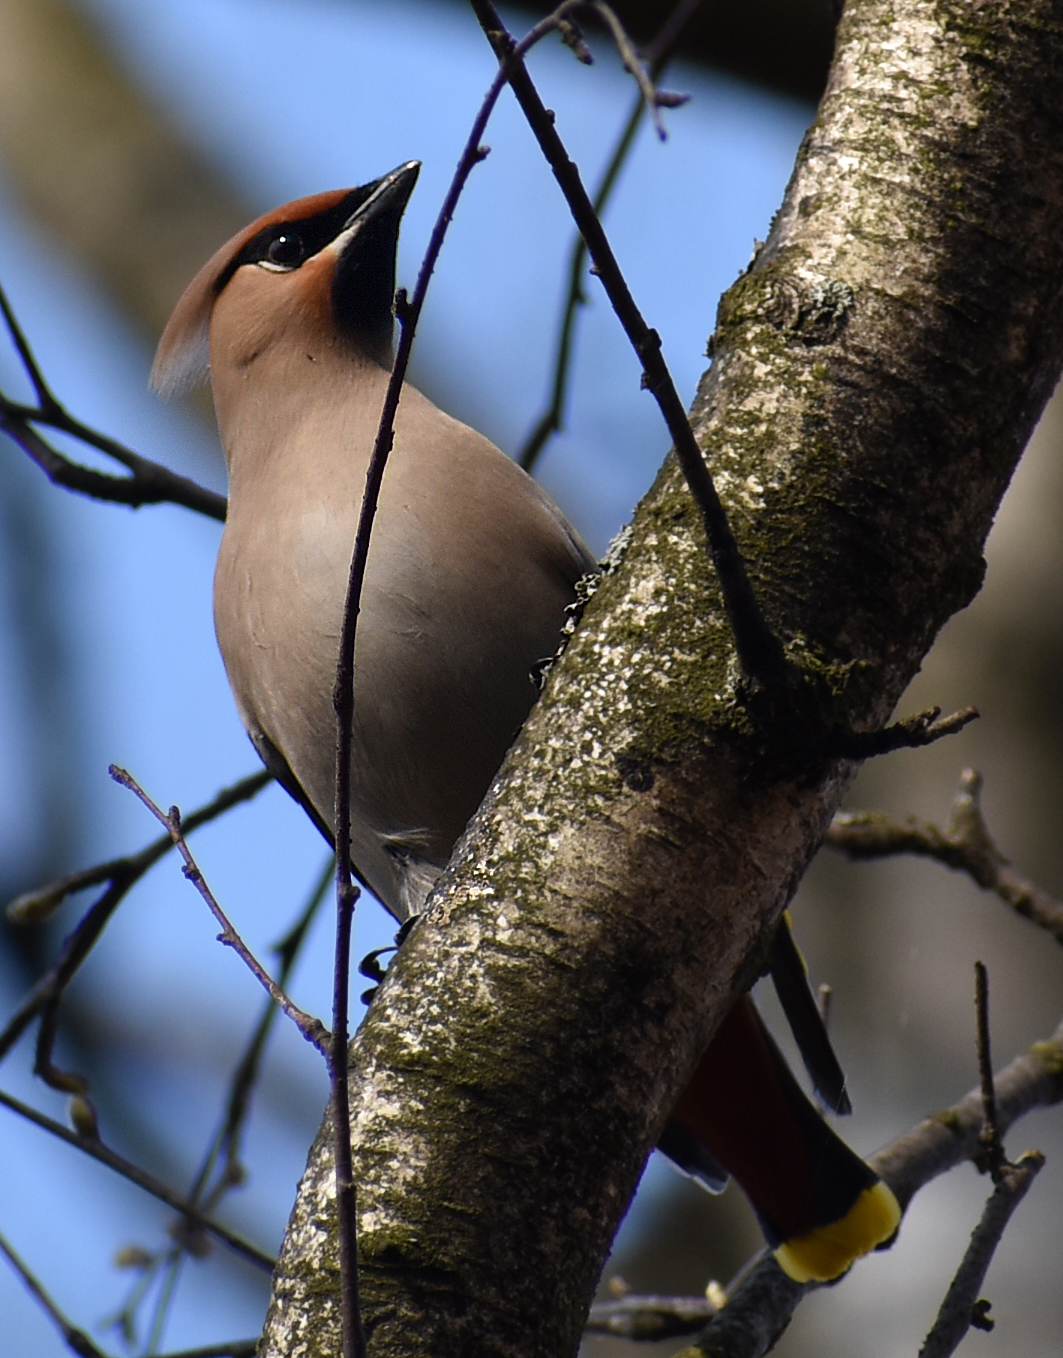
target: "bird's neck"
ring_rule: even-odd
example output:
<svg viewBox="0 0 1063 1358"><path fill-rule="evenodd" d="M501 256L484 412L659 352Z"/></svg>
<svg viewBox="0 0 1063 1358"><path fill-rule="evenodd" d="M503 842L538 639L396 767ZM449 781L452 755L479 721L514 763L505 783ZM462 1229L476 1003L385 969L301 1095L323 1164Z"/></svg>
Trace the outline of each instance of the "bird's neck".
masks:
<svg viewBox="0 0 1063 1358"><path fill-rule="evenodd" d="M219 431L229 467L230 495L238 505L242 497L257 499L274 487L279 491L296 483L317 494L330 483L346 497L364 478L375 439L388 379L386 369L341 345L318 345L264 353L242 369L231 373L226 384L215 384L214 395Z"/></svg>

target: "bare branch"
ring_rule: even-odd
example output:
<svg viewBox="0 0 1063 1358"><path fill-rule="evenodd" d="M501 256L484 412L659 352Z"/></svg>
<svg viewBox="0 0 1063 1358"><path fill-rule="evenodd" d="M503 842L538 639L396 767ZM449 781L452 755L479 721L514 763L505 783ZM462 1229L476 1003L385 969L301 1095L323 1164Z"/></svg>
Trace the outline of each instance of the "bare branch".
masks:
<svg viewBox="0 0 1063 1358"><path fill-rule="evenodd" d="M505 72L498 71L477 114L434 226L411 297L400 289L395 307L401 334L369 463L347 584L334 693L337 720L335 816L336 828L336 902L337 906L332 1035L328 1052L340 1252L344 1358L361 1358L366 1346L360 1318L356 1229L356 1192L353 1175L348 1089L349 948L354 908L359 894L350 855L350 763L354 710L354 651L368 553L383 477L394 438L394 423L419 317L445 235L469 175L488 153L480 142L505 81ZM524 51L559 25L556 15L536 25L522 42Z"/></svg>
<svg viewBox="0 0 1063 1358"><path fill-rule="evenodd" d="M269 1033L276 1019L278 1009L271 997L267 1002L243 1053L233 1071L222 1124L201 1167L190 1196L193 1202L204 1202L212 1209L221 1194L242 1178L239 1162L239 1145L241 1132L249 1111L250 1096L256 1082ZM276 982L284 990L312 923L323 901L332 877L332 866L330 857L295 923L285 936L271 951L280 961ZM207 1192L210 1173L218 1157L224 1152L224 1162L218 1185L211 1193Z"/></svg>
<svg viewBox="0 0 1063 1358"><path fill-rule="evenodd" d="M0 1252L5 1255L28 1289L55 1325L70 1351L80 1358L107 1358L106 1354L94 1344L84 1332L70 1323L35 1276L2 1235L0 1235ZM158 1358L254 1358L258 1343L257 1339L217 1344L162 1354Z"/></svg>
<svg viewBox="0 0 1063 1358"><path fill-rule="evenodd" d="M788 1324L796 1307L811 1286L799 1284L785 1274L768 1251L763 1251L752 1264L745 1267L733 1289L728 1289L727 1302L698 1334L692 1346L679 1354L677 1358L759 1358L770 1351Z"/></svg>
<svg viewBox="0 0 1063 1358"><path fill-rule="evenodd" d="M894 752L901 749L921 748L942 738L959 732L980 714L972 707L967 707L944 718L940 717L940 708L934 707L885 728L864 732L853 731L832 734L826 742L830 752L840 757L861 760Z"/></svg>
<svg viewBox="0 0 1063 1358"><path fill-rule="evenodd" d="M0 1105L6 1108L103 1164L171 1208L196 1229L206 1231L248 1260L267 1271L272 1271L276 1261L273 1257L244 1240L226 1227L212 1220L187 1202L184 1197L98 1140L88 1140L7 1093L0 1091Z"/></svg>
<svg viewBox="0 0 1063 1358"><path fill-rule="evenodd" d="M570 255L567 287L558 334L550 393L546 407L535 423L517 457L518 464L530 473L550 437L562 428L570 378L573 338L579 307L586 302L582 284L587 257L587 244L578 231ZM646 105L641 92L635 100L593 197L593 208L598 218L603 215L634 142ZM700 0L680 0L655 39L648 54L650 76L655 81L666 67L673 46Z"/></svg>
<svg viewBox="0 0 1063 1358"><path fill-rule="evenodd" d="M82 1358L106 1358L105 1354L94 1344L84 1332L71 1324L32 1273L2 1235L0 1235L0 1251L5 1255L28 1289L57 1328L70 1351Z"/></svg>
<svg viewBox="0 0 1063 1358"><path fill-rule="evenodd" d="M133 466L133 475L126 477L108 475L72 462L45 440L31 427L33 423L46 423L64 430L88 444L114 456L123 446L69 416L61 423L44 419L37 411L25 409L0 395L0 428L37 463L54 484L102 501L123 504L136 508L149 504L175 503L220 521L225 521L226 498L162 466L123 449L123 462Z"/></svg>
<svg viewBox="0 0 1063 1358"><path fill-rule="evenodd" d="M354 910L360 891L350 876L349 831L341 842L346 847L337 853L337 865L348 859L347 867L337 867L337 899L333 983L333 1025L327 1052L331 1091L330 1106L332 1114L343 1321L343 1358L365 1358L366 1339L361 1317L357 1245L357 1191L354 1177L349 1105L349 993L350 947Z"/></svg>
<svg viewBox="0 0 1063 1358"><path fill-rule="evenodd" d="M932 1115L868 1159L875 1171L887 1181L904 1207L920 1187L964 1161L975 1158L980 1148L980 1138L985 1116L980 1085L950 1108ZM1004 1136L1012 1124L1035 1108L1052 1106L1063 1100L1063 1023L1049 1039L1034 1044L994 1077L999 1135Z"/></svg>
<svg viewBox="0 0 1063 1358"><path fill-rule="evenodd" d="M701 0L679 0L672 12L644 53L652 71L658 62L665 60L680 38L686 25L701 4Z"/></svg>
<svg viewBox="0 0 1063 1358"><path fill-rule="evenodd" d="M1002 1172L986 1205L980 1222L973 1232L968 1248L943 1302L934 1325L920 1351L919 1358L950 1358L971 1327L992 1331L995 1322L988 1316L989 1303L978 1297L992 1258L1014 1211L1044 1164L1044 1157L1038 1150L1025 1153L1015 1165L1008 1165Z"/></svg>
<svg viewBox="0 0 1063 1358"><path fill-rule="evenodd" d="M578 310L587 300L582 287L588 249L582 235L577 233L569 260L567 289L556 343L553 373L547 406L538 418L516 458L522 469L531 472L548 440L562 428L570 381L574 334ZM617 182L643 116L645 105L640 96L634 104L594 195L593 204L596 214L602 215Z"/></svg>
<svg viewBox="0 0 1063 1358"><path fill-rule="evenodd" d="M40 410L44 415L59 409L59 404L47 384L45 380L26 337L11 307L4 290L0 286L0 309L20 359L34 388Z"/></svg>
<svg viewBox="0 0 1063 1358"><path fill-rule="evenodd" d="M129 886L141 877L161 858L175 847L171 835L161 836L137 854L107 861L67 875L31 892L24 893L10 902L6 908L7 917L11 923L31 923L49 917L70 895L94 885L130 877ZM250 800L272 781L272 775L263 769L222 790L215 798L183 819L183 829L186 835L215 819L242 802Z"/></svg>
<svg viewBox="0 0 1063 1358"><path fill-rule="evenodd" d="M240 1157L240 1141L269 1033L277 1019L278 1007L269 999L232 1074L224 1114L207 1150L188 1197L189 1204L204 1212L213 1212L227 1193L245 1182L246 1175ZM154 1307L149 1351L153 1351L163 1330L166 1314L175 1293L179 1267L187 1254L202 1258L210 1248L205 1232L182 1218L169 1233L172 1238L163 1251L139 1250L136 1263L144 1274L134 1285L113 1322L125 1334L135 1334L136 1311L144 1299L152 1278L164 1275ZM282 940L271 951L281 960L276 983L284 990L311 923L327 892L332 875L330 858L296 921Z"/></svg>
<svg viewBox="0 0 1063 1358"><path fill-rule="evenodd" d="M606 1335L644 1341L653 1341L698 1332L719 1308L706 1297L639 1295L631 1294L612 1301L597 1303L591 1308L584 1330L585 1334Z"/></svg>
<svg viewBox="0 0 1063 1358"><path fill-rule="evenodd" d="M1029 1152L1013 1165L1005 1157L997 1110L996 1090L991 1061L987 970L980 961L975 962L977 1047L983 1115L983 1123L974 1162L981 1172L990 1172L995 1187L939 1311L938 1316L920 1352L920 1358L949 1358L972 1327L988 1331L995 1327L989 1315L990 1303L978 1297L991 1260L1012 1214L1045 1162L1041 1152Z"/></svg>
<svg viewBox="0 0 1063 1358"><path fill-rule="evenodd" d="M13 342L37 396L37 406L26 406L0 392L0 429L22 448L55 484L96 499L135 507L166 502L177 504L223 522L226 514L226 498L140 455L70 415L50 390L7 298L0 287L0 308ZM37 424L63 432L119 462L132 474L123 477L102 473L69 460L37 432Z"/></svg>
<svg viewBox="0 0 1063 1358"><path fill-rule="evenodd" d="M649 112L659 139L663 141L667 139L667 133L660 115L660 108L676 108L686 102L689 97L657 89L653 72L646 69L639 57L632 42L612 8L600 0L590 0L585 6L594 10L608 27L624 67L635 80L638 86L641 99Z"/></svg>
<svg viewBox="0 0 1063 1358"><path fill-rule="evenodd" d="M13 900L7 908L8 919L22 924L47 917L72 893L107 881L108 886L65 939L56 961L34 986L0 1033L0 1061L4 1058L28 1026L38 1015L53 1015L64 991L97 941L110 918L129 890L156 862L175 847L168 833L133 855L109 861L67 876ZM213 800L191 814L183 824L186 835L242 802L251 799L271 781L271 775L263 771L244 779L219 793ZM47 1062L49 1048L42 1049Z"/></svg>
<svg viewBox="0 0 1063 1358"><path fill-rule="evenodd" d="M994 844L984 820L980 802L982 786L981 775L969 769L962 773L949 824L945 832L932 823L913 818L901 823L879 812L842 812L835 819L824 841L853 859L872 859L906 853L929 857L967 874L982 888L993 892L1016 912L1050 933L1063 945L1063 904L1013 869Z"/></svg>
<svg viewBox="0 0 1063 1358"><path fill-rule="evenodd" d="M976 1042L979 1074L983 1108L983 1124L980 1134L980 1154L975 1158L979 1169L990 1173L994 1183L999 1183L1007 1164L997 1114L995 1085L992 1066L989 1014L989 995L987 970L982 962L975 961L976 992Z"/></svg>
<svg viewBox="0 0 1063 1358"><path fill-rule="evenodd" d="M646 503L625 561L630 587L591 612L484 808L443 881L436 905L399 956L361 1032L353 1102L362 1128L360 1200L380 1344L443 1351L459 1326L502 1348L517 1333L543 1352L574 1351L570 1330L660 1118L743 973L733 936L762 938L835 808L849 769L802 770L801 780L767 770L758 736L721 713L727 639L716 615L696 638L686 623L706 621L717 594L706 587L692 505L671 464ZM900 27L870 98L859 75L878 60L879 12L845 33L833 100L813 127L761 267L742 283L749 309L721 328L718 360L698 406L698 428L716 443L734 436L736 472L766 471L771 503L750 508L748 532L776 549L757 559L773 613L798 621L842 690L833 711L871 726L891 709L943 618L974 592L987 520L1061 349L1050 287L1058 277L1058 177L1029 175L1019 151L1037 139L1037 161L1059 162L1058 115L1041 93L1010 101L997 69L975 89L985 120L970 130L972 101L939 110L928 94L954 87L969 47L943 61L922 14L915 35ZM292 1221L263 1352L290 1352L293 1332L335 1352L335 1241L314 1228L333 1209L334 1183L327 1134L318 1141ZM816 279L858 281L844 342L814 353L763 305L780 280L798 286L808 263ZM1007 161L1040 232L986 232L984 190L1003 160L989 115L1008 121ZM904 90L903 130L931 128L936 140L903 177L863 147L897 149L894 85ZM958 167L977 170L977 214L947 199L959 230L943 233L934 190ZM878 286L901 255L931 322L912 326L912 301ZM980 280L974 321L938 289L944 271L959 283ZM1039 67L1009 9L1016 58L1042 74L1056 51L1038 29ZM394 1191L374 1167L407 1164L425 1192ZM986 305L1004 268L1024 270L1000 313ZM614 761L632 749L654 775L631 787ZM1035 337L1048 325L1052 345L1001 346L1006 327ZM585 1128L601 1109L610 1134L608 1164ZM969 433L990 406L1005 410L982 441ZM770 844L757 884L739 869ZM779 807L770 837L750 805ZM620 723L609 722L635 674L639 681ZM894 206L902 233L871 231ZM909 79L914 51L934 81ZM644 604L666 601L670 632ZM564 1039L575 1033L585 1061L570 1060ZM535 806L534 828L524 831L519 806ZM1029 0L1032 18L1045 22L1045 0ZM661 680L649 672L658 653L669 661ZM561 1104L579 1086L578 1117ZM1018 66L1017 90L1033 84L1027 67ZM707 911L704 882L721 885ZM630 1071L647 1074L629 1099ZM550 1082L563 1055L567 1083ZM852 89L859 119L846 123ZM645 916L646 881L656 909ZM943 415L961 408L960 428ZM482 1013L480 995L500 1002Z"/></svg>
<svg viewBox="0 0 1063 1358"><path fill-rule="evenodd" d="M229 920L207 884L186 843L179 810L175 805L167 812L162 811L126 770L112 764L108 770L113 779L133 792L142 803L166 828L184 863L184 875L190 880L204 900L222 929L218 940L235 951L272 999L295 1024L304 1038L324 1054L327 1048L328 1034L322 1022L298 1007L273 980L251 952Z"/></svg>

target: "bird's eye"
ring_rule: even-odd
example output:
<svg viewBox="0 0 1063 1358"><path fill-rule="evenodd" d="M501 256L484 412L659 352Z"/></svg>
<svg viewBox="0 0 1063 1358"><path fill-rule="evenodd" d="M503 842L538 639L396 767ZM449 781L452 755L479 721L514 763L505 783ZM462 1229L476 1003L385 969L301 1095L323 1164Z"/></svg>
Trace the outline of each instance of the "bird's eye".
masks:
<svg viewBox="0 0 1063 1358"><path fill-rule="evenodd" d="M305 247L302 239L298 234L291 232L283 232L270 241L266 253L269 261L282 267L293 268L301 263L305 255Z"/></svg>

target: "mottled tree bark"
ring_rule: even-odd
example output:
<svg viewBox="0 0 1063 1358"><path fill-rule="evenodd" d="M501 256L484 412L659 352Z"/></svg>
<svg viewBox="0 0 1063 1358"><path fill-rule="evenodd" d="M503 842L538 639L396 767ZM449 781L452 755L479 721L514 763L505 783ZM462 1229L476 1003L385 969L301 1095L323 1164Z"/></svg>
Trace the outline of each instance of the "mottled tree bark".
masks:
<svg viewBox="0 0 1063 1358"><path fill-rule="evenodd" d="M771 623L785 642L796 676L790 696L749 693L742 683L693 504L671 460L640 507L620 567L606 578L434 899L395 962L353 1047L352 1096L366 1322L372 1355L572 1354L606 1251L670 1104L723 1013L757 969L765 939L821 840L855 767L830 755L829 729L872 729L885 721L944 620L977 592L991 516L1063 362L1063 90L1063 4L1058 0L852 0L843 19L830 84L767 242L721 304L713 354L691 415ZM324 1134L313 1148L283 1253L263 1353L336 1355L338 1306L330 1163Z"/></svg>

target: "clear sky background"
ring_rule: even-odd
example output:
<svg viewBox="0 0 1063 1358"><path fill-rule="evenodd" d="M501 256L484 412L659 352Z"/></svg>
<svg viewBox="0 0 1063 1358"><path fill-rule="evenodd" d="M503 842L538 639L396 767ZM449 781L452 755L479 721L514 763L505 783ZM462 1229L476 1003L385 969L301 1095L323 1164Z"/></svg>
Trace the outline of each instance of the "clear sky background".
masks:
<svg viewBox="0 0 1063 1358"><path fill-rule="evenodd" d="M410 0L345 5L312 0L85 0L140 83L260 210L312 191L364 182L413 157L424 161L400 246L399 282L411 285L435 214L494 64L481 34L466 12ZM171 506L130 511L58 492L15 450L0 449L4 579L0 623L9 635L24 604L18 525L43 516L41 555L62 591L54 663L77 677L75 699L54 712L82 864L137 848L156 833L145 812L106 776L108 762L126 765L159 802L189 810L256 766L232 706L213 640L209 597L219 526ZM620 259L688 401L701 371L718 295L740 273L779 202L811 110L680 66L666 82L693 95L688 105L666 116L671 136L663 145L644 127L606 223ZM218 1115L227 1072L260 1007L256 987L233 955L214 943L215 925L172 861L165 861L126 903L86 971L100 1030L114 1040L104 1087L124 1088L125 1121L104 1136L180 1185L188 1179ZM504 97L486 138L492 154L475 172L447 242L418 338L413 379L443 405L513 451L531 426L545 393L571 229L554 184L510 100ZM138 450L221 489L221 457L192 409L164 406L145 391L152 346L40 235L12 191L0 186L0 274L49 378L70 409ZM169 1213L0 1110L0 1226L77 1322L92 1331L121 1304L129 1278L113 1269L113 1251L131 1241L158 1248ZM541 478L597 550L603 549L649 484L668 443L650 397L639 390L639 367L593 280L588 280L569 426L543 459ZM209 880L260 957L288 926L324 862L324 847L299 810L275 787L193 843ZM309 1048L282 1029L249 1133L250 1185L233 1198L229 1218L258 1242L275 1249L326 1094L324 1075ZM926 1280L926 1313L896 1318L890 1297L909 1297L935 1254L956 1258L961 1235L946 1232L951 1184L923 1218L918 1246L868 1265L835 1294L816 1299L828 1330L846 1303L855 1317L878 1305L882 1320L860 1345L868 1356L914 1352L944 1282L936 1271ZM590 71L553 43L536 53L532 67L569 148L592 183L631 104L631 84L603 43ZM168 1349L257 1333L266 1291L219 1249L213 1267L188 1264L165 1340ZM25 673L7 648L0 649L0 856L16 876L42 756L23 718ZM0 1353L50 1358L67 1351L11 1274L0 1266ZM291 989L300 1005L327 1014L330 932L326 917L313 935ZM673 1201L673 1176L655 1166L625 1230L662 1229L661 1203ZM3 1087L62 1117L62 1100L32 1084L27 1043L0 1073ZM852 1133L864 1151L903 1127L870 1092L868 1120ZM359 910L355 955L389 941L391 922L369 902ZM1052 1007L1014 1020L1018 1043L1050 1032ZM952 1100L972 1083L973 1065L946 1088L918 1090L929 1103ZM0 954L0 999L6 1012L20 991ZM941 815L952 772L939 775L926 810ZM892 1036L876 1038L887 1067L904 1083ZM1 353L4 386L21 383L14 355ZM846 1352L827 1348L813 1318L805 1323L819 1353ZM901 1000L885 1021L903 1027ZM1024 1354L1048 1353L1034 1334ZM970 756L950 751L949 770Z"/></svg>

